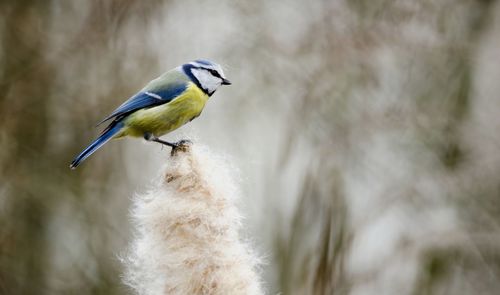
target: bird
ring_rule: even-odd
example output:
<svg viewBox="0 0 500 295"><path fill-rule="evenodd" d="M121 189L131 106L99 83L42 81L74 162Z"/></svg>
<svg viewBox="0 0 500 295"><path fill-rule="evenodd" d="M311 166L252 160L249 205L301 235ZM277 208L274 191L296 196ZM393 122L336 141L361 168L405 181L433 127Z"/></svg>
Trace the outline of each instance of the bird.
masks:
<svg viewBox="0 0 500 295"><path fill-rule="evenodd" d="M181 145L186 143L186 139L173 143L162 140L158 138L176 129L198 117L201 113L207 101L221 85L231 85L231 83L225 76L221 66L215 62L205 59L198 59L177 67L164 73L160 76L146 84L141 90L127 100L96 125L98 126L106 122L110 122L100 135L71 162L70 168L74 169L111 139L122 138L126 136L141 137L148 141L157 142L171 147L172 151Z"/></svg>

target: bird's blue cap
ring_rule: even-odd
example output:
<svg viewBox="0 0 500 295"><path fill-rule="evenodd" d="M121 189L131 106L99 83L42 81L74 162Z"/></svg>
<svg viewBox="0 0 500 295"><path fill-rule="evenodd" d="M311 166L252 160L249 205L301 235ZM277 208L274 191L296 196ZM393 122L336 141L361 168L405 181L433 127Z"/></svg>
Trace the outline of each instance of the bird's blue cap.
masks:
<svg viewBox="0 0 500 295"><path fill-rule="evenodd" d="M198 59L194 61L196 62L203 65L212 66L216 64L206 59Z"/></svg>

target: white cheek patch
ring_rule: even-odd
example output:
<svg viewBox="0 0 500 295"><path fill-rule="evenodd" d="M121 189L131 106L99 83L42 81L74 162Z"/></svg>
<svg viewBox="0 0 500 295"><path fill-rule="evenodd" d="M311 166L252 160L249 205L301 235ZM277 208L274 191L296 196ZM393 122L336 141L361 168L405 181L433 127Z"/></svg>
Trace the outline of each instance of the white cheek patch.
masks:
<svg viewBox="0 0 500 295"><path fill-rule="evenodd" d="M196 77L200 84L207 92L212 93L221 85L222 81L220 78L215 77L211 75L208 71L200 69L191 69L192 74Z"/></svg>

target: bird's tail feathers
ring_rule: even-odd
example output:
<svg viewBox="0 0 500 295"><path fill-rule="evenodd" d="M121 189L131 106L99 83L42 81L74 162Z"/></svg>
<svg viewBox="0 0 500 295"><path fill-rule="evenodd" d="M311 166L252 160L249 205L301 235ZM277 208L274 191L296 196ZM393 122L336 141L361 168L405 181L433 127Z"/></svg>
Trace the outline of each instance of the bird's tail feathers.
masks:
<svg viewBox="0 0 500 295"><path fill-rule="evenodd" d="M113 121L106 129L105 128L99 137L91 144L84 150L71 162L70 167L71 169L75 169L78 165L86 159L107 142L124 126L122 122Z"/></svg>

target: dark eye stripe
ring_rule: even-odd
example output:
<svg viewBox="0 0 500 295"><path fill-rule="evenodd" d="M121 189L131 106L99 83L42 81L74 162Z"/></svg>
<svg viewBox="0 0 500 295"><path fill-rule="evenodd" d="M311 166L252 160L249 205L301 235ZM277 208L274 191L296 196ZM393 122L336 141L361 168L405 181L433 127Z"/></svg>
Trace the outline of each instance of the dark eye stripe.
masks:
<svg viewBox="0 0 500 295"><path fill-rule="evenodd" d="M219 73L215 70L211 69L209 69L209 72L214 76L220 78L222 78Z"/></svg>

